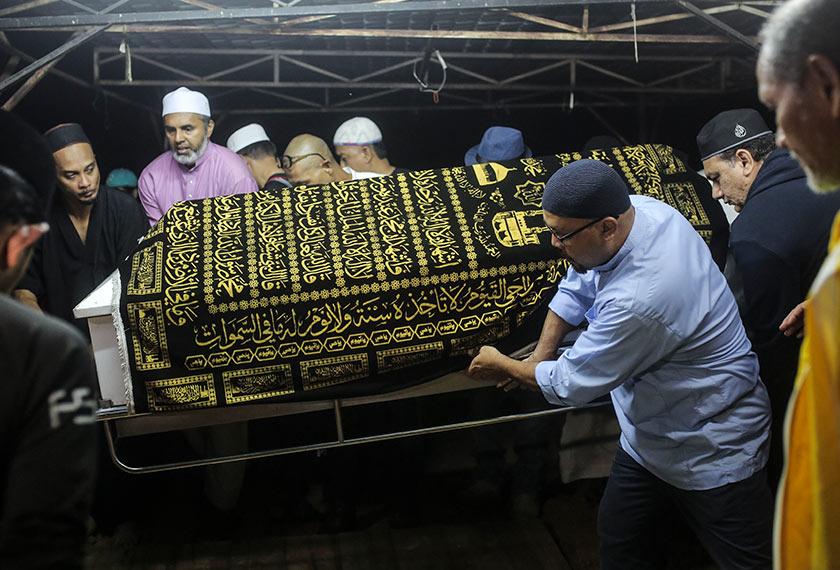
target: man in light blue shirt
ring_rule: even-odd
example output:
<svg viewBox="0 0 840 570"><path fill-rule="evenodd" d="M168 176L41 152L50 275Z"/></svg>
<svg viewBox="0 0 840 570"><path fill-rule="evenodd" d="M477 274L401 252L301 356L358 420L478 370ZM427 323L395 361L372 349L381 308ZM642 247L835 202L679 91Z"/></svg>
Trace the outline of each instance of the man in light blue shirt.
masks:
<svg viewBox="0 0 840 570"><path fill-rule="evenodd" d="M552 243L571 265L552 302L536 350L525 362L511 359L485 345L468 368L471 376L496 381L506 390L522 387L541 391L549 402L559 405L583 404L609 392L623 433L599 513L602 569L656 568L663 564L669 516L675 509L682 514L716 562L723 568L769 568L772 518L771 501L764 470L769 444L770 409L768 395L758 376L758 364L740 320L734 299L703 240L676 210L651 198L628 195L627 187L615 171L600 161L580 160L560 169L547 183L543 197L544 219L553 236ZM589 326L558 359L556 349L565 335L586 320Z"/></svg>

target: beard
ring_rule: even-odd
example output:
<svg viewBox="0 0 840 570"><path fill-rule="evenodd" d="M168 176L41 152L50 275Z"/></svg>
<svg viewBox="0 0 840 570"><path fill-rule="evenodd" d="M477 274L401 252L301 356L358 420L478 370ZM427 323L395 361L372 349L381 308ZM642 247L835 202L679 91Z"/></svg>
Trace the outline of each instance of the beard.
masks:
<svg viewBox="0 0 840 570"><path fill-rule="evenodd" d="M815 192L821 194L830 193L840 189L840 179L828 175L818 176L809 169L804 167L806 174L808 186Z"/></svg>
<svg viewBox="0 0 840 570"><path fill-rule="evenodd" d="M579 275L583 275L588 272L588 268L584 266L569 256L564 254L562 257L563 260L576 271Z"/></svg>
<svg viewBox="0 0 840 570"><path fill-rule="evenodd" d="M836 190L840 189L840 175L837 173L826 173L818 174L814 171L800 159L794 151L790 151L790 156L796 160L805 172L809 188L816 193L823 194L832 192Z"/></svg>
<svg viewBox="0 0 840 570"><path fill-rule="evenodd" d="M176 149L171 149L173 157L177 163L187 166L195 164L203 155L206 151L209 143L209 137L206 132L198 148L194 150L190 149L186 154L179 154Z"/></svg>

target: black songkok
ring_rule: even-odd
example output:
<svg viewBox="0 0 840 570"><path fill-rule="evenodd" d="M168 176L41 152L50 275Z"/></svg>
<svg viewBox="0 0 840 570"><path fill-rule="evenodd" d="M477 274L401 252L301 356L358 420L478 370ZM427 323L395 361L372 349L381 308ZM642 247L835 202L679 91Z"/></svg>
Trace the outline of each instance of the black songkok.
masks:
<svg viewBox="0 0 840 570"><path fill-rule="evenodd" d="M80 125L76 123L64 123L56 126L47 131L45 135L52 151L54 153L63 148L78 143L85 143L90 144L88 139L84 131Z"/></svg>
<svg viewBox="0 0 840 570"><path fill-rule="evenodd" d="M740 146L749 141L772 132L758 112L753 109L745 108L721 112L703 126L696 138L702 161L726 151Z"/></svg>
<svg viewBox="0 0 840 570"><path fill-rule="evenodd" d="M608 216L617 216L630 208L629 192L625 183L616 171L606 164L597 160L583 159L574 162L560 169L552 175L546 184L542 199L542 208L552 214L567 218L598 218Z"/></svg>

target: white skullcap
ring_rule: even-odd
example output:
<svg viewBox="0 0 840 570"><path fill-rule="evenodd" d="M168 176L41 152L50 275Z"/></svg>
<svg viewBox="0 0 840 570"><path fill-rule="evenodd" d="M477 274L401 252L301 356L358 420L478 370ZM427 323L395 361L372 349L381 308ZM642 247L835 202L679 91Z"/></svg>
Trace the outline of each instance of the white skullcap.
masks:
<svg viewBox="0 0 840 570"><path fill-rule="evenodd" d="M238 152L253 143L265 141L270 141L269 137L262 126L256 123L252 123L237 130L228 138L226 144L227 148L234 152Z"/></svg>
<svg viewBox="0 0 840 570"><path fill-rule="evenodd" d="M162 116L175 113L193 113L209 117L210 113L209 101L205 95L199 92L191 90L185 87L180 87L174 91L170 92L163 97L163 107Z"/></svg>
<svg viewBox="0 0 840 570"><path fill-rule="evenodd" d="M382 133L376 124L371 120L365 117L355 117L342 123L336 131L333 140L334 146L362 146L377 143L382 141Z"/></svg>

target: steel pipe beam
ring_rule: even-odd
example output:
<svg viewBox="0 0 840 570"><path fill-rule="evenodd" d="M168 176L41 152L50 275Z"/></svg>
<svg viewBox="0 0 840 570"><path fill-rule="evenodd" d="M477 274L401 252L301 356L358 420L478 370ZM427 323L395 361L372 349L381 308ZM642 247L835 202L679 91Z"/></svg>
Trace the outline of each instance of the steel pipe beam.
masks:
<svg viewBox="0 0 840 570"><path fill-rule="evenodd" d="M228 55L258 56L275 54L293 57L308 56L316 57L373 58L395 58L400 57L417 58L417 51L356 51L326 50L254 49L244 48L222 49L215 48L207 49L185 48L132 48L132 54L191 55L204 55L209 56ZM589 54L578 52L526 53L496 52L467 53L457 52L445 52L446 60L463 59L547 60L585 59L591 61L636 61L633 55ZM708 62L720 60L722 58L710 56L685 56L651 55L644 58L646 62ZM118 47L94 47L95 52L102 54L110 53L119 54Z"/></svg>
<svg viewBox="0 0 840 570"><path fill-rule="evenodd" d="M223 87L293 89L401 89L412 91L418 91L418 83L408 82L343 83L337 82L296 82L292 81L275 83L264 81L212 81L208 82L169 80L135 80L130 82L123 80L101 80L99 84L111 86L176 87L180 86L197 87ZM486 91L491 88L495 91L546 91L571 88L612 92L684 93L719 93L720 90L657 87L649 88L642 85L638 87L624 87L577 84L573 85L543 84L497 84L492 86L486 83L446 83L446 90L469 91Z"/></svg>
<svg viewBox="0 0 840 570"><path fill-rule="evenodd" d="M255 8L122 13L114 14L87 14L68 16L19 17L0 19L0 31L41 27L74 26L119 25L150 23L217 21L231 21L261 18L275 18L340 15L351 14L409 12L432 12L474 10L485 10L495 8L556 8L560 5L564 7L602 5L660 4L672 2L674 0L562 0L561 4L556 0L432 0L397 3L360 3L337 5L321 5L268 8Z"/></svg>

